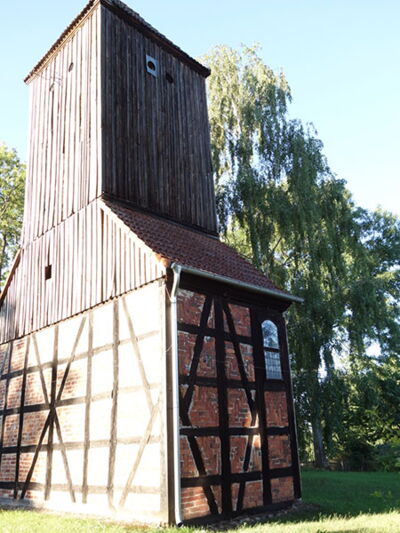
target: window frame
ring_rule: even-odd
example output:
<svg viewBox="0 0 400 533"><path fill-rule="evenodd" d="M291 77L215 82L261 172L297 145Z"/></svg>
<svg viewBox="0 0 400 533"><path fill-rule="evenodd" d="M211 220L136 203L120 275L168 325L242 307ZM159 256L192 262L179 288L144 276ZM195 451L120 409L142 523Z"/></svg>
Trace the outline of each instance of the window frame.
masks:
<svg viewBox="0 0 400 533"><path fill-rule="evenodd" d="M280 382L284 381L284 377L282 361L282 341L279 322L272 317L269 313L259 317L259 325L261 336L261 340L264 370L264 380ZM266 322L271 322L276 329L276 338L278 347L264 344L264 333L263 324ZM277 375L278 364L275 368L268 368L268 362L267 353L278 354L278 358L269 359L276 362L279 361L279 378Z"/></svg>

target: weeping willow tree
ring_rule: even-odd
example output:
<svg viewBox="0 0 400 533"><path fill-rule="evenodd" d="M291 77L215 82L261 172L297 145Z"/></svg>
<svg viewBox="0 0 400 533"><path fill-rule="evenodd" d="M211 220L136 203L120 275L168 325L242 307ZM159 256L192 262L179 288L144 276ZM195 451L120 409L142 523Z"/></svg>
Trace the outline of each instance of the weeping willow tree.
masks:
<svg viewBox="0 0 400 533"><path fill-rule="evenodd" d="M371 265L368 261L370 251L366 246L365 231L368 224L374 226L363 211L356 211L344 182L333 175L322 152L323 146L314 129L288 117L288 106L291 101L290 88L283 73L276 73L262 62L255 48L245 48L240 52L221 45L202 59L212 70L208 88L210 124L219 220L224 238L276 282L305 300L304 305L291 307L288 326L289 342L294 359L294 371L299 381L304 384L306 414L312 429L315 459L317 466L326 466L322 399L326 382L334 368L334 355L340 355L345 347L358 354L362 353L369 338L378 338L379 321L383 308L373 317L357 297L369 279L370 289L365 298L375 299L376 279L371 281ZM390 298L387 284L381 292L380 304L386 305ZM397 328L395 317L397 310L393 309L392 332Z"/></svg>

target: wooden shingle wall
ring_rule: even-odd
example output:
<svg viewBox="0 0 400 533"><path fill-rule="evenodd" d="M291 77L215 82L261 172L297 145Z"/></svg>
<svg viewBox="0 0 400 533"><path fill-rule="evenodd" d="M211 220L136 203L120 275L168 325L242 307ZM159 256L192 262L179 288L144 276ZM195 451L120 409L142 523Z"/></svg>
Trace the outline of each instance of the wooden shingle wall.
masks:
<svg viewBox="0 0 400 533"><path fill-rule="evenodd" d="M0 305L0 343L17 338L74 315L133 289L165 276L165 269L156 259L150 249L119 221L115 215L110 214L99 200L89 205L22 249L20 262L14 273L13 277L3 300Z"/></svg>

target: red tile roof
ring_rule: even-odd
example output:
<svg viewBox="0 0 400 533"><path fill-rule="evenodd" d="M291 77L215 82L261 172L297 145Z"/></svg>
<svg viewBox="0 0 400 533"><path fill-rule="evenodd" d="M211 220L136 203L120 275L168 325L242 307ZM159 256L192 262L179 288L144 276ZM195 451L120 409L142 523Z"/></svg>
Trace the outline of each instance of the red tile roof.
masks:
<svg viewBox="0 0 400 533"><path fill-rule="evenodd" d="M199 231L193 230L180 224L146 213L122 206L114 201L108 200L102 200L120 220L124 223L169 266L174 262L187 267L193 268L219 276L224 276L248 284L280 293L284 299L291 299L288 293L278 288L265 276L233 249L216 238Z"/></svg>

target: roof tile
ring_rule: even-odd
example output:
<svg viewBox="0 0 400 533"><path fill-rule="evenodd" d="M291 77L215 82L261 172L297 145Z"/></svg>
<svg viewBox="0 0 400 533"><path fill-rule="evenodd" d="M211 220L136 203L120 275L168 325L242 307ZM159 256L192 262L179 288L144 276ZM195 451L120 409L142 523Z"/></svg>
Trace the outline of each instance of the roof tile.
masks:
<svg viewBox="0 0 400 533"><path fill-rule="evenodd" d="M238 281L279 292L288 297L288 292L278 288L249 262L238 254L234 249L214 237L162 218L130 208L124 207L114 201L108 200L102 200L127 226L169 266L175 262L183 266L194 268L209 273L230 278Z"/></svg>

